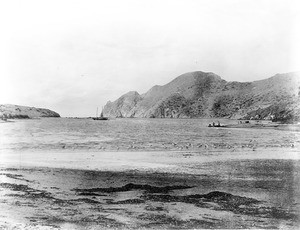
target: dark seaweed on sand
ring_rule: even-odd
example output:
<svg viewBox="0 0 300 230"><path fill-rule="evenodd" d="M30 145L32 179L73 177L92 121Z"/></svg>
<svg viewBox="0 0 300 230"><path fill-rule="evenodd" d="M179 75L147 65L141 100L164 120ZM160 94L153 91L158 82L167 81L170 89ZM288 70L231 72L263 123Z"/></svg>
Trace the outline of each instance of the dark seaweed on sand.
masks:
<svg viewBox="0 0 300 230"><path fill-rule="evenodd" d="M209 202L218 203L219 207L213 209L218 210L230 211L237 214L249 215L269 218L286 219L292 219L296 220L298 218L295 214L287 212L278 208L272 207L259 206L262 202L258 200L252 198L239 196L228 193L218 191L214 191L206 194L199 194L184 196L177 196L165 194L146 194L141 197L146 200L150 200L156 202L178 202L191 203L197 206L207 208Z"/></svg>
<svg viewBox="0 0 300 230"><path fill-rule="evenodd" d="M120 187L96 188L86 189L75 189L73 190L80 194L77 195L88 195L92 194L95 195L95 193L99 192L106 193L123 192L137 190L144 190L149 193L167 193L172 190L184 189L193 188L190 186L185 186L181 185L169 186L160 187L148 185L130 183Z"/></svg>
<svg viewBox="0 0 300 230"><path fill-rule="evenodd" d="M54 201L55 202L63 202L62 200L55 198L51 196L51 193L41 190L34 189L26 185L19 184L5 183L0 183L0 188L4 188L12 190L10 191L22 192L22 194L10 194L10 196L21 197L23 197L35 199L39 198L50 199Z"/></svg>
<svg viewBox="0 0 300 230"><path fill-rule="evenodd" d="M199 194L184 196L179 196L160 194L161 195L152 194L148 194L143 196L143 198L154 201L165 202L176 202L193 203L195 204L205 202L214 202L220 204L229 204L232 206L237 207L241 205L248 205L260 203L261 202L257 200L252 198L237 196L227 193L218 191L214 191L207 194Z"/></svg>

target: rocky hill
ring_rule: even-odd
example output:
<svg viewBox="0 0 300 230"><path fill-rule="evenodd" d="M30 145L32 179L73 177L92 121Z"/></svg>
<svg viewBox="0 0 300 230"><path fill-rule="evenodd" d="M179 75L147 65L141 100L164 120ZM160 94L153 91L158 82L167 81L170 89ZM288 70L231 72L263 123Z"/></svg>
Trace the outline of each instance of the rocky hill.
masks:
<svg viewBox="0 0 300 230"><path fill-rule="evenodd" d="M0 117L6 116L5 117L10 119L19 118L27 118L46 117L59 117L61 116L57 113L48 109L31 107L25 106L14 105L8 104L1 104L0 107Z"/></svg>
<svg viewBox="0 0 300 230"><path fill-rule="evenodd" d="M264 80L249 82L227 82L219 76L213 73L207 73L198 71L181 75L166 85L152 87L149 91L144 94L140 95L136 92L130 92L122 96L114 102L109 102L105 105L104 110L105 116L118 117L134 117L173 118L195 118L214 117L233 118L256 119L268 119L291 122L300 120L300 108L299 104L300 98L300 74L296 72L295 73L279 74Z"/></svg>
<svg viewBox="0 0 300 230"><path fill-rule="evenodd" d="M117 101L113 102L107 102L106 107L107 113L109 113L110 117L133 117L134 115L131 111L136 105L138 102L142 100L142 97L135 91L131 91L120 97Z"/></svg>

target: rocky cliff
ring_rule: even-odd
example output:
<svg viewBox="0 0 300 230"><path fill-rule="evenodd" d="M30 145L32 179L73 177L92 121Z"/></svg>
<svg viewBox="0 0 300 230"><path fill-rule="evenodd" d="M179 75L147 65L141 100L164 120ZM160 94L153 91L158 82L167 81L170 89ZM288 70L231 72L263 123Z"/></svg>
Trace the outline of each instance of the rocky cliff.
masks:
<svg viewBox="0 0 300 230"><path fill-rule="evenodd" d="M31 107L15 105L7 104L1 104L0 107L0 117L4 116L3 115L7 118L12 118L10 119L17 118L27 118L46 117L59 117L61 116L57 113L48 109Z"/></svg>
<svg viewBox="0 0 300 230"><path fill-rule="evenodd" d="M137 104L138 102L142 100L142 97L135 91L131 91L122 96L117 100L114 102L107 102L107 103L104 109L105 113L104 111L105 114L109 114L110 117L134 117L135 115L133 111L132 110Z"/></svg>
<svg viewBox="0 0 300 230"><path fill-rule="evenodd" d="M300 81L299 73L278 74L265 80L250 82L227 82L219 76L213 73L207 73L198 71L181 75L166 85L152 87L149 91L144 94L140 95L136 92L129 92L113 102L108 102L104 108L104 112L105 116L118 117L128 117L183 118L220 117L229 118L262 119L269 119L285 121L298 121L300 117L299 113Z"/></svg>

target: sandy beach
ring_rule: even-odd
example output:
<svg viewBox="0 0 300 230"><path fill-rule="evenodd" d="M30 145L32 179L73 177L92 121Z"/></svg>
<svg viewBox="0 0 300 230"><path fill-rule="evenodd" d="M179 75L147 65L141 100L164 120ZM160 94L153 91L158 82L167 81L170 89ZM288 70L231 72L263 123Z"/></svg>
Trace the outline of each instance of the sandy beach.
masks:
<svg viewBox="0 0 300 230"><path fill-rule="evenodd" d="M131 229L160 229L242 228L268 228L297 229L299 225L299 206L300 188L298 151L294 148L271 150L251 151L219 151L218 154L210 151L194 152L183 151L179 152L172 151L166 152L96 152L92 151L80 152L71 152L65 151L42 154L36 151L1 154L0 175L1 180L0 187L0 227L6 229Z"/></svg>

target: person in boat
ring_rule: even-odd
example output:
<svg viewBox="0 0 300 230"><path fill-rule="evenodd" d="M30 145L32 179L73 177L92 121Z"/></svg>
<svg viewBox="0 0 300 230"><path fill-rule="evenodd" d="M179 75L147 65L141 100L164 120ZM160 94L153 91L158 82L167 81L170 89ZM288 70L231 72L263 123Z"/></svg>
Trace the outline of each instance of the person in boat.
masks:
<svg viewBox="0 0 300 230"><path fill-rule="evenodd" d="M213 123L208 125L208 127L221 127L221 125L219 121L218 120L216 125L214 121Z"/></svg>
<svg viewBox="0 0 300 230"><path fill-rule="evenodd" d="M7 121L7 117L9 117L5 114L2 115L2 120L5 121Z"/></svg>

